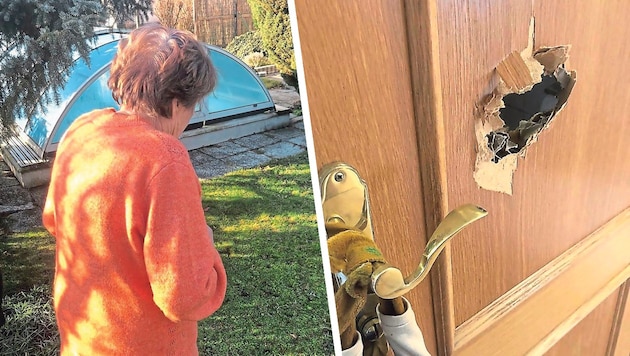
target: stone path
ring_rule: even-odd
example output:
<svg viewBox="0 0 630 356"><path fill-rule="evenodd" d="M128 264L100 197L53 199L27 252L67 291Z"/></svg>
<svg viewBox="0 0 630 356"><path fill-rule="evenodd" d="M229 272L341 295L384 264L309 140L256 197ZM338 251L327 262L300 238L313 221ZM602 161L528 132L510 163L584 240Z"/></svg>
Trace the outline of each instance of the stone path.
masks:
<svg viewBox="0 0 630 356"><path fill-rule="evenodd" d="M249 168L265 164L273 159L283 158L298 154L306 150L306 142L304 132L304 126L302 121L298 121L287 127L235 139L214 145L190 151L191 160L199 178L210 178L222 175L240 169Z"/></svg>

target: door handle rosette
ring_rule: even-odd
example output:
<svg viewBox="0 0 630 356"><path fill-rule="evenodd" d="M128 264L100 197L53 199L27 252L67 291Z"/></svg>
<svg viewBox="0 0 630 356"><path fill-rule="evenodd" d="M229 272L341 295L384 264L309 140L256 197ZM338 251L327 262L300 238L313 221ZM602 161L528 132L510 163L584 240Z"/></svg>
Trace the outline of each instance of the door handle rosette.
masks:
<svg viewBox="0 0 630 356"><path fill-rule="evenodd" d="M346 163L334 162L323 167L320 171L320 184L324 219L327 233L329 238L338 233L345 230L356 230L374 239L371 220L369 199L367 185L361 177L356 169ZM399 269L386 263L375 263L371 276L371 290L382 299L394 299L403 295L415 287L428 275L431 268L446 245L455 235L465 227L487 215L487 210L472 204L465 204L451 211L443 220L432 234L420 259L419 265L411 275L404 277ZM337 274L337 284L342 284L344 280L343 274Z"/></svg>

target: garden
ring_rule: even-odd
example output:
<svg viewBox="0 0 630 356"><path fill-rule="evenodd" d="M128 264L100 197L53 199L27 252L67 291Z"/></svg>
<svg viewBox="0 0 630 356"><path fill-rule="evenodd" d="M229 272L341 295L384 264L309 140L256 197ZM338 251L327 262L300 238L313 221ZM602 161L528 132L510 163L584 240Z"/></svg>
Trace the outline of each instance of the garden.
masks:
<svg viewBox="0 0 630 356"><path fill-rule="evenodd" d="M255 354L314 355L334 354L328 308L307 155L304 153L250 169L238 170L216 178L201 180L203 204L207 221L215 233L215 244L221 255L228 275L228 288L224 304L216 313L199 323L198 347L201 355ZM59 353L59 339L52 306L51 289L54 272L55 240L40 226L32 226L28 231L0 235L0 268L3 272L5 293L3 305L8 323L0 329L0 355L55 355Z"/></svg>

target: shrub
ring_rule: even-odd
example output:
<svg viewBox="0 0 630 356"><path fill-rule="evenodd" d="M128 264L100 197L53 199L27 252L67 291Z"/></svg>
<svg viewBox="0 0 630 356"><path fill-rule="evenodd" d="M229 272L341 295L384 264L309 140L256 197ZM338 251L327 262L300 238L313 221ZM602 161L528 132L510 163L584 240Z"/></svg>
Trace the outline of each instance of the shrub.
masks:
<svg viewBox="0 0 630 356"><path fill-rule="evenodd" d="M298 89L295 58L292 37L287 0L248 0L252 13L254 24L259 32L262 40L262 45L271 63L274 64L282 75L286 83Z"/></svg>
<svg viewBox="0 0 630 356"><path fill-rule="evenodd" d="M258 31L251 31L235 37L226 47L225 49L240 59L244 59L248 55L256 52L261 53L265 55L262 45L262 39Z"/></svg>
<svg viewBox="0 0 630 356"><path fill-rule="evenodd" d="M249 66L253 68L266 65L269 63L267 59L262 52L254 52L247 55L243 58L243 61Z"/></svg>

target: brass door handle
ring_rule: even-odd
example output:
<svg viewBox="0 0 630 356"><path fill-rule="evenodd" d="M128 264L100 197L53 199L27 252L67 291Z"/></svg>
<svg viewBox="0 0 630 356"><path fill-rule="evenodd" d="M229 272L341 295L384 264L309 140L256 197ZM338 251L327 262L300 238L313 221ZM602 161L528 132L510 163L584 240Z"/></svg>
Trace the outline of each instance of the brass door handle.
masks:
<svg viewBox="0 0 630 356"><path fill-rule="evenodd" d="M487 211L480 207L471 204L467 204L459 207L450 212L440 223L431 236L426 246L420 262L415 271L409 276L404 279L400 270L394 267L383 265L379 266L372 274L372 288L379 297L386 299L392 299L403 295L416 286L428 275L430 269L449 240L453 238L456 234L469 224L482 218L487 215Z"/></svg>
<svg viewBox="0 0 630 356"><path fill-rule="evenodd" d="M361 177L356 169L346 163L336 162L324 166L320 171L320 184L325 225L329 237L340 231L352 229L361 231L367 236L374 238L371 222L369 199L367 185ZM448 214L432 234L421 257L419 265L411 275L404 277L398 268L385 264L378 265L372 274L371 278L373 291L380 297L384 299L393 299L403 295L418 285L428 274L431 268L448 241L466 226L486 216L487 210L472 204L466 204L455 209Z"/></svg>

